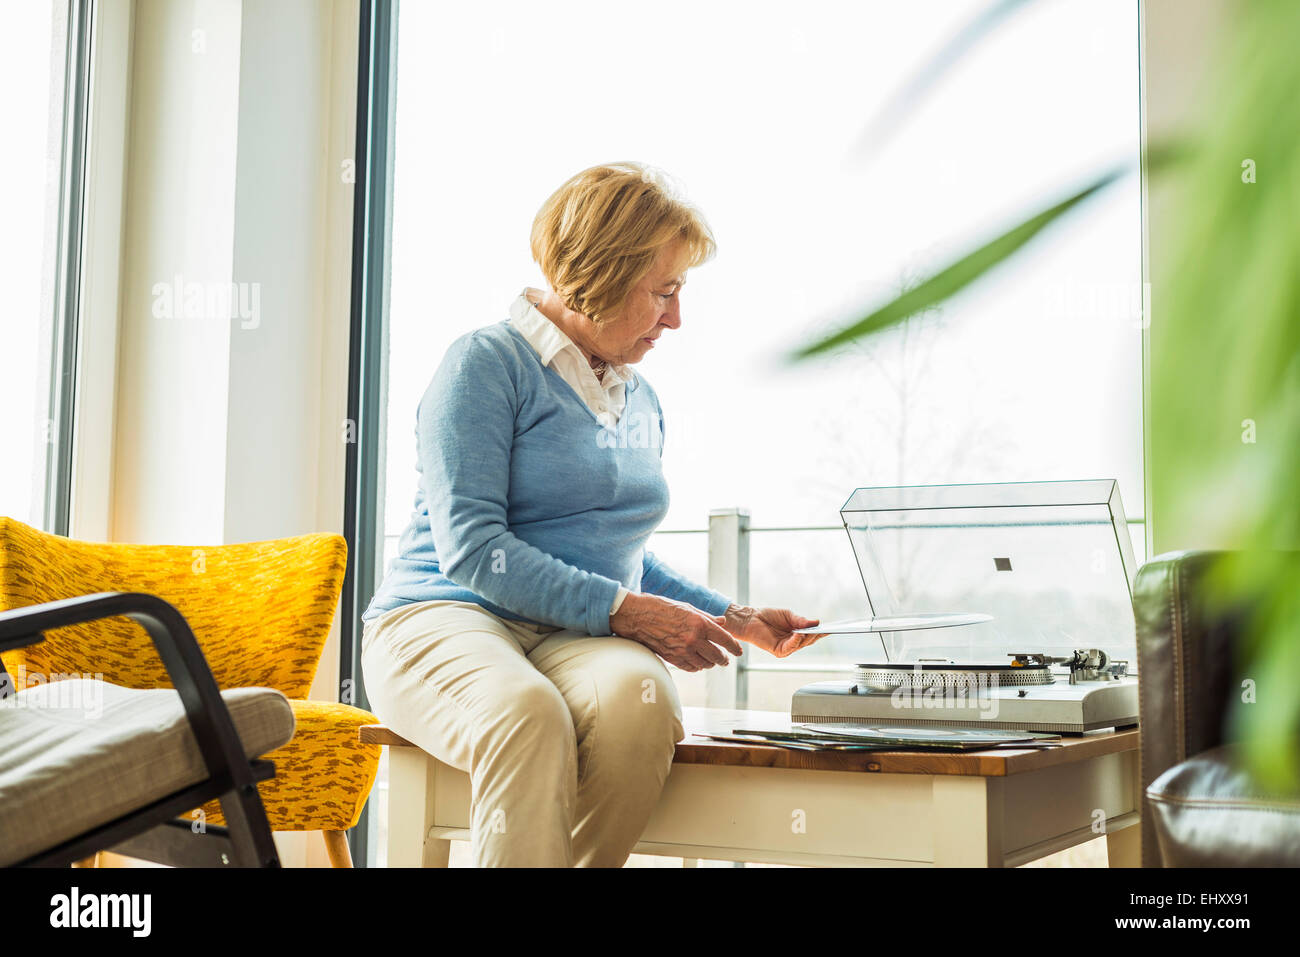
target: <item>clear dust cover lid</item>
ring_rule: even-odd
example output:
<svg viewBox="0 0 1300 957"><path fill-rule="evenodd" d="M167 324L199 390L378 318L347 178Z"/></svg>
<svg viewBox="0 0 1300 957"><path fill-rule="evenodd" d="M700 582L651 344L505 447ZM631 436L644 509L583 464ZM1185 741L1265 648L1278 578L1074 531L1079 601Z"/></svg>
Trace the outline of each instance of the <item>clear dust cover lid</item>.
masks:
<svg viewBox="0 0 1300 957"><path fill-rule="evenodd" d="M935 659L967 663L1009 664L1011 653L1040 653L1063 658L1077 649L1100 648L1113 661L1127 661L1130 674L1137 671L1135 627L1130 586L1137 569L1117 481L1105 480L856 488L840 511L854 552L872 617L982 612L993 616L990 621L947 628L863 635L861 662L916 662Z"/></svg>

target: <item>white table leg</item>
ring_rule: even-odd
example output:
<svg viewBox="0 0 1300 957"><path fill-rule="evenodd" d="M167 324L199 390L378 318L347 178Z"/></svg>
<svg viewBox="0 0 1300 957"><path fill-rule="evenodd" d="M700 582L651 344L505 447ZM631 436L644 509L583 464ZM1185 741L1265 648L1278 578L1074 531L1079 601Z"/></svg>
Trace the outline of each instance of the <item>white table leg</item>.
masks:
<svg viewBox="0 0 1300 957"><path fill-rule="evenodd" d="M428 837L434 818L434 783L436 760L417 747L395 747L389 749L389 762L387 862L389 867L447 867L450 848L449 842Z"/></svg>
<svg viewBox="0 0 1300 957"><path fill-rule="evenodd" d="M933 788L932 811L934 850L934 866L939 867L1003 867L1002 828L1003 813L1002 798L1002 782L1000 778L950 775L936 775L932 777Z"/></svg>
<svg viewBox="0 0 1300 957"><path fill-rule="evenodd" d="M1107 830L1106 837L1108 860L1108 866L1112 868L1123 867L1141 867L1142 840L1141 835L1141 822L1115 831Z"/></svg>
<svg viewBox="0 0 1300 957"><path fill-rule="evenodd" d="M1132 810L1140 816L1138 822L1127 827L1111 831L1108 827L1106 835L1109 868L1126 867L1138 868L1142 867L1142 830L1144 823L1140 817L1143 806L1144 790L1141 784L1139 751L1129 752L1127 765L1132 784L1131 791Z"/></svg>

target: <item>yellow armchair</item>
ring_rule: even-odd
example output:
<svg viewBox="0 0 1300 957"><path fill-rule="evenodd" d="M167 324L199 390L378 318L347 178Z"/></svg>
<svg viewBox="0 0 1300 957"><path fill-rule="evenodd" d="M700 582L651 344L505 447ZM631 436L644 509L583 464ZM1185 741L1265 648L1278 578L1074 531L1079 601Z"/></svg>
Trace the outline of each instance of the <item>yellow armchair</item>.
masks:
<svg viewBox="0 0 1300 957"><path fill-rule="evenodd" d="M344 833L357 822L376 776L381 747L358 742L358 727L379 722L373 714L342 703L306 700L334 614L345 570L346 544L339 535L315 534L270 541L213 546L161 546L85 542L52 535L0 515L0 610L104 591L147 592L175 605L189 622L220 688L259 686L279 689L290 701L297 724L292 741L265 756L275 764L275 777L258 785L272 830L324 832L331 861L337 866L351 865ZM18 691L34 682L89 675L130 688L170 687L165 670L143 628L123 617L48 631L43 642L5 654L2 659ZM207 824L224 824L217 801L201 809Z"/></svg>

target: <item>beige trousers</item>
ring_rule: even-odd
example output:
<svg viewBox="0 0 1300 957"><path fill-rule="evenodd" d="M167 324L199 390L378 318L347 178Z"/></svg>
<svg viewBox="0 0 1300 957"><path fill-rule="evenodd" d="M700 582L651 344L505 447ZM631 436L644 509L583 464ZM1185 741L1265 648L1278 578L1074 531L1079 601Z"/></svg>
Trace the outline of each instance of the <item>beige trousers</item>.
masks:
<svg viewBox="0 0 1300 957"><path fill-rule="evenodd" d="M365 624L360 662L371 709L389 727L445 763L470 773L472 785L472 852L476 866L623 866L649 819L671 767L675 743L684 737L678 693L661 660L645 646L618 636L597 637L505 620L472 603L432 601L400 606Z"/></svg>

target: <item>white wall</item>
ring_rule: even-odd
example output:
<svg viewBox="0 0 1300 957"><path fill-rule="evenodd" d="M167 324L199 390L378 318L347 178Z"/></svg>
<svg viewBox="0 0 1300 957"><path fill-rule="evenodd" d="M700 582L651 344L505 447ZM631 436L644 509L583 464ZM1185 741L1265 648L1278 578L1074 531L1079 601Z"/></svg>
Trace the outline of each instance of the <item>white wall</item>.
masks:
<svg viewBox="0 0 1300 957"><path fill-rule="evenodd" d="M78 321L77 380L74 393L73 465L70 534L79 539L101 541L111 538L120 302L123 274L123 244L131 91L132 3L117 0L97 6L93 36L86 164L85 216L83 238L82 281Z"/></svg>
<svg viewBox="0 0 1300 957"><path fill-rule="evenodd" d="M166 543L243 541L340 528L342 511L341 424L346 408L347 277L352 190L339 171L352 152L357 4L313 0L137 0L135 21L128 182L125 218L111 535L115 540ZM164 297L179 275L187 295L194 281L209 295L234 282L256 314L185 316L183 296L168 317Z"/></svg>
<svg viewBox="0 0 1300 957"><path fill-rule="evenodd" d="M114 540L159 543L210 543L222 541L226 448L226 404L229 381L227 363L213 359L230 353L230 326L217 318L155 317L154 285L174 281L229 282L232 275L242 5L232 0L138 0L135 13L127 192L124 223L116 430L111 535Z"/></svg>
<svg viewBox="0 0 1300 957"><path fill-rule="evenodd" d="M234 215L233 274L237 282L248 284L260 314L231 324L224 486L224 541L241 541L295 534L315 528L317 497L314 481L290 489L280 476L299 478L315 474L319 452L319 433L323 287L324 195L329 177L324 148L329 127L330 17L321 15L315 0L244 3L239 73L240 101Z"/></svg>

